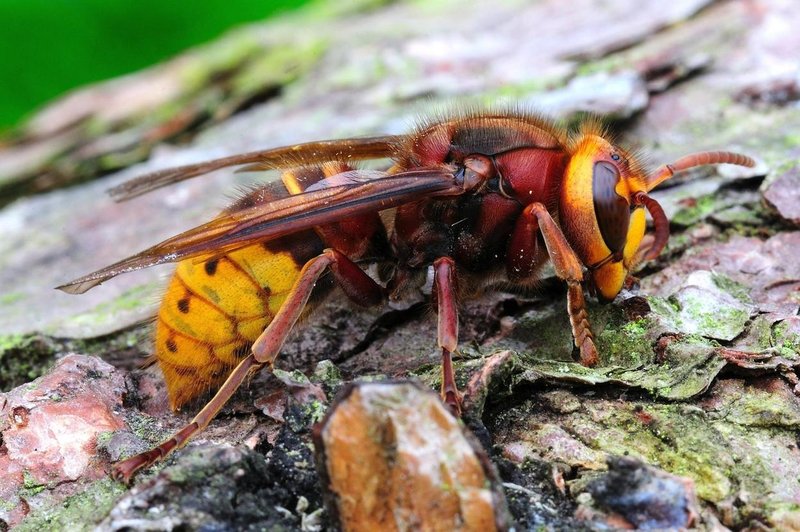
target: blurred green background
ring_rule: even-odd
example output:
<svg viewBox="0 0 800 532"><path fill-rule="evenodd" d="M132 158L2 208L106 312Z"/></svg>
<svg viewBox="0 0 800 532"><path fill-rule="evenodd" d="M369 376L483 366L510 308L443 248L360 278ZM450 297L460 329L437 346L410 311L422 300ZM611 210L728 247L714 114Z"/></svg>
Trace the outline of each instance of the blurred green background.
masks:
<svg viewBox="0 0 800 532"><path fill-rule="evenodd" d="M46 102L74 87L131 72L170 57L187 47L213 39L230 27L246 22L260 20L302 5L309 0L0 0L0 18L3 22L0 31L0 130L9 128Z"/></svg>

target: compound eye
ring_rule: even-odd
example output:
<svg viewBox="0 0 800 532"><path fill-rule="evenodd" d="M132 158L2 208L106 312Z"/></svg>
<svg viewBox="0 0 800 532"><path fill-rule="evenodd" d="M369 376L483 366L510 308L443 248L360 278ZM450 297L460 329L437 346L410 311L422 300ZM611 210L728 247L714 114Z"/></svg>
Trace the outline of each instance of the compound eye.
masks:
<svg viewBox="0 0 800 532"><path fill-rule="evenodd" d="M593 173L593 197L595 213L603 240L613 255L621 257L626 242L630 219L630 208L627 201L616 192L616 187L620 179L619 171L612 163L600 161L594 164Z"/></svg>

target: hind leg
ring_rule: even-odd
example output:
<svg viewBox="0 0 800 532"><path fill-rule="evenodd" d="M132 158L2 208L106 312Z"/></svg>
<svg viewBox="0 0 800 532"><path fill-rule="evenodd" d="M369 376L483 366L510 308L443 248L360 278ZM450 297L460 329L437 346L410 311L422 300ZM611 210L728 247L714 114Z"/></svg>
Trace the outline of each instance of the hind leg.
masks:
<svg viewBox="0 0 800 532"><path fill-rule="evenodd" d="M115 464L113 471L115 478L128 482L139 469L150 466L176 449L186 444L189 439L204 429L245 380L249 374L267 365L271 367L290 332L303 310L320 276L330 268L338 284L351 299L362 305L378 304L384 297L384 289L373 280L346 256L336 250L326 249L323 253L307 262L280 309L268 326L255 342L249 355L238 364L214 396L189 423L167 440L152 449Z"/></svg>

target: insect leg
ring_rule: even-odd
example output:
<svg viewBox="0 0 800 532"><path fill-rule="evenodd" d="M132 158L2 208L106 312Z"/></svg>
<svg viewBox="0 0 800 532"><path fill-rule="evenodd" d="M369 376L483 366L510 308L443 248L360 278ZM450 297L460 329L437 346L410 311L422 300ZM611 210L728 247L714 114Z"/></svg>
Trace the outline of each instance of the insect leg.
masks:
<svg viewBox="0 0 800 532"><path fill-rule="evenodd" d="M456 386L451 354L456 350L458 342L458 318L456 300L455 273L455 263L451 257L441 257L434 262L434 291L437 303L438 319L438 344L442 351L442 379L441 396L443 401L451 410L454 415L461 416L461 396Z"/></svg>
<svg viewBox="0 0 800 532"><path fill-rule="evenodd" d="M537 232L541 233L549 256L553 264L556 275L567 283L568 289L567 304L574 341L580 352L580 362L586 366L594 366L598 360L598 355L589 323L581 281L583 280L583 266L560 229L542 203L533 203L525 208L515 228L511 241L513 245L521 242L522 247L526 241L528 246L535 246Z"/></svg>
<svg viewBox="0 0 800 532"><path fill-rule="evenodd" d="M128 483L134 474L140 469L148 467L182 446L195 434L204 429L222 407L239 387L251 371L260 369L263 365L257 362L254 356L250 354L237 365L214 396L193 419L193 420L168 439L152 449L141 453L115 464L113 468L113 476L118 480Z"/></svg>
<svg viewBox="0 0 800 532"><path fill-rule="evenodd" d="M271 365L277 357L289 333L300 316L319 278L329 266L338 284L350 299L362 306L370 306L380 303L384 298L384 289L342 253L332 249L325 249L323 253L307 262L301 271L300 276L295 283L280 309L266 329L256 340L252 347L252 351L257 361Z"/></svg>
<svg viewBox="0 0 800 532"><path fill-rule="evenodd" d="M240 362L214 396L190 422L169 439L152 449L118 463L114 467L114 477L128 482L137 470L151 465L183 445L195 434L203 430L244 381L250 373L267 365L272 366L282 346L303 310L319 278L329 267L340 286L351 300L365 306L379 303L384 298L384 289L342 253L332 249L328 249L306 263L283 304L273 319L251 348L251 354Z"/></svg>

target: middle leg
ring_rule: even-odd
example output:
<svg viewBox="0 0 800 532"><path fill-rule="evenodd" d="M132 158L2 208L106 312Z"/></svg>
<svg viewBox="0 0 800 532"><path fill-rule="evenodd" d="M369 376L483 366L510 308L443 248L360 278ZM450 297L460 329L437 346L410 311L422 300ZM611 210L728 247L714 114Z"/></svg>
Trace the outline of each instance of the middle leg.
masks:
<svg viewBox="0 0 800 532"><path fill-rule="evenodd" d="M455 416L459 417L461 413L461 396L457 388L452 363L452 353L457 349L458 341L458 320L456 294L455 263L451 257L441 257L434 262L434 292L437 304L438 322L438 345L442 351L442 379L441 396L443 401Z"/></svg>

